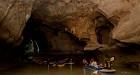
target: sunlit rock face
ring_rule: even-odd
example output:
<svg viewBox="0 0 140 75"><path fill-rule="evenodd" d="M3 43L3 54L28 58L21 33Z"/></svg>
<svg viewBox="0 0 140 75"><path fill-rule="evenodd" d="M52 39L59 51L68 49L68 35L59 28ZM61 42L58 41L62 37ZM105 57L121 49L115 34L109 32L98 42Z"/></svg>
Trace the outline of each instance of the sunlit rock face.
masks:
<svg viewBox="0 0 140 75"><path fill-rule="evenodd" d="M26 23L30 16L31 15L32 5L34 1L35 0L0 0L0 40L7 44L8 44L14 47L15 46L16 46L20 45L23 38L22 36L22 32L26 24Z"/></svg>
<svg viewBox="0 0 140 75"><path fill-rule="evenodd" d="M100 27L104 26L108 28L112 28L111 27L107 25L109 24L106 18L96 9L97 7L95 3L93 1L89 0L36 0L33 9L34 7L32 14L32 18L40 20L42 23L47 25L53 28L58 28L65 31L70 33L77 37L81 41L85 41L87 44L84 49L85 50L94 50L98 48L100 48L102 43L98 43L97 37L97 32L100 31ZM98 26L99 28L96 33L96 29ZM110 32L109 33L106 34L109 36ZM110 31L110 29L108 30Z"/></svg>
<svg viewBox="0 0 140 75"><path fill-rule="evenodd" d="M70 33L79 38L79 40L86 41L87 45L85 46L84 50L94 50L104 46L105 45L111 44L112 41L111 38L118 40L122 42L133 43L138 43L138 34L139 36L138 29L134 31L134 28L138 28L138 23L136 23L140 21L135 22L135 20L139 18L139 16L135 16L138 18L133 19L134 15L138 13L135 12L139 12L138 10L139 2L136 0L119 0L115 1L109 0L46 0L48 1L42 0L36 0L33 9L34 7L32 14L33 12L33 18L36 19L40 20L42 23L50 26L54 28L59 28L57 27L64 28L61 30L65 30L65 31ZM106 20L108 20L112 23L107 23L109 22ZM122 46L122 44L120 44L118 45Z"/></svg>
<svg viewBox="0 0 140 75"><path fill-rule="evenodd" d="M139 0L115 0L117 1L109 0L1 0L0 3L0 16L1 14L0 21L0 40L2 40L8 44L15 46L20 45L22 40L23 40L22 33L27 21L30 18L31 12L32 14L31 18L40 21L40 23L45 25L53 29L58 29L61 31L70 33L80 41L85 41L87 45L84 48L84 50L93 50L98 49L107 45L111 45L113 41L112 42L113 39L117 40L121 42L130 43L138 43L139 45L139 20L140 4ZM124 44L118 44L121 46ZM48 36L47 34L46 37Z"/></svg>
<svg viewBox="0 0 140 75"><path fill-rule="evenodd" d="M140 10L140 1L138 0L114 0L116 1L112 0L91 0L99 6L97 8L102 11L102 14L103 12L105 16L106 14L106 16L115 26L114 30L113 28L112 37L114 39L116 39L122 42L131 43L138 43L139 45L140 41L140 36L139 38L140 32L140 18L139 20L140 16L139 14Z"/></svg>

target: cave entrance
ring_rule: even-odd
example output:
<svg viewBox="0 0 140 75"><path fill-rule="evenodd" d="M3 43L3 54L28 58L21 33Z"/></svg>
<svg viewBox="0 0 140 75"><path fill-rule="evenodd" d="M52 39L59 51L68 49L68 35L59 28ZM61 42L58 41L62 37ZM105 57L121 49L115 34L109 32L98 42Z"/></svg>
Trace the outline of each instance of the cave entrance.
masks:
<svg viewBox="0 0 140 75"><path fill-rule="evenodd" d="M77 53L81 53L81 52L86 44L84 41L79 41L77 37L74 36L70 33L65 31L65 26L60 23L55 22L47 24L43 24L38 20L37 20L30 18L29 21L28 21L23 33L24 37L24 45L28 44L32 39L33 43L35 42L37 43L40 50L39 52L43 54L52 54L50 53L55 54L55 53L58 54L68 53L72 54ZM35 49L38 47L33 48Z"/></svg>

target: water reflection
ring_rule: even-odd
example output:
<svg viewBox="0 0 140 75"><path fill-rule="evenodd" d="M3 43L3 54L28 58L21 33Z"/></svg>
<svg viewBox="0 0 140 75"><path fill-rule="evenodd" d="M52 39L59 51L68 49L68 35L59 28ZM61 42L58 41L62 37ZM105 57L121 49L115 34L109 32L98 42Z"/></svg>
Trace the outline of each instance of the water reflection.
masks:
<svg viewBox="0 0 140 75"><path fill-rule="evenodd" d="M47 65L43 65L29 64L28 64L26 65L14 68L4 71L0 71L0 75L140 75L140 71L138 70L131 69L129 68L115 67L116 70L118 70L114 73L100 73L100 72L96 74L94 74L92 70L84 69L83 68L81 65L78 66L74 64L75 65L66 65L63 67L53 66L45 64Z"/></svg>
<svg viewBox="0 0 140 75"><path fill-rule="evenodd" d="M86 69L84 67L83 71L83 75L86 75Z"/></svg>
<svg viewBox="0 0 140 75"><path fill-rule="evenodd" d="M70 64L70 69L72 72L72 65L74 64Z"/></svg>

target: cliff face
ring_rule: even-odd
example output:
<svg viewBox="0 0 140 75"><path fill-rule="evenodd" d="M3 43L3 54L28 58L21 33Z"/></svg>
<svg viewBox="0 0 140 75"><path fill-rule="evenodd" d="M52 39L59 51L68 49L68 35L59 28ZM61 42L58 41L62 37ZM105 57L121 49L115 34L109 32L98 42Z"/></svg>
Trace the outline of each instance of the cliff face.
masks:
<svg viewBox="0 0 140 75"><path fill-rule="evenodd" d="M140 40L139 35L139 23L140 25L139 21L140 15L138 14L140 11L140 1L138 0L115 0L117 1L109 0L91 0L94 2L99 6L97 8L103 12L101 13L105 13L103 14L107 16L106 17L113 23L114 26L115 24L115 27L112 32L112 38L115 39L116 39L122 42L133 43L138 43L138 44L140 43L139 38Z"/></svg>
<svg viewBox="0 0 140 75"><path fill-rule="evenodd" d="M30 41L30 39L37 43L40 48L43 52L62 53L64 52L68 53L76 53L80 52L84 50L95 50L93 51L99 50L103 51L102 56L100 56L97 51L97 57L102 60L103 59L103 55L106 54L113 55L117 57L116 64L120 62L140 62L140 60L137 58L140 54L139 48L140 40L140 36L139 38L140 32L140 14L139 16L140 8L140 1L138 0L0 0L0 57L5 57L9 58L9 54L11 56L15 56L15 53L19 54L19 52L23 50L23 47L19 49L16 50L11 48L16 48L19 46L27 45ZM133 59L134 60L129 60L129 59Z"/></svg>
<svg viewBox="0 0 140 75"><path fill-rule="evenodd" d="M39 21L40 24L37 25L33 24L29 26L34 27L28 30L32 29L36 32L40 32L43 36L45 38L48 40L52 37L49 36L48 30L42 29L40 28L44 26L52 29L51 34L54 32L60 31L60 35L64 32L68 33L73 35L73 37L76 37L78 41L84 41L86 42L86 46L82 47L79 49L83 48L83 50L93 50L98 49L102 47L105 47L113 45L115 43L120 46L123 46L123 44L117 43L113 40L116 40L120 42L129 43L134 43L139 44L140 40L139 35L139 23L140 1L138 0L115 0L117 1L111 0L25 0L1 0L0 3L0 33L0 40L5 43L15 47L20 45L24 38L22 33L25 28L27 22L30 17L31 13L32 14L31 19L35 21ZM55 42L50 41L54 47L54 44L57 50L56 44Z"/></svg>
<svg viewBox="0 0 140 75"><path fill-rule="evenodd" d="M15 47L21 44L23 38L22 36L22 32L31 14L31 12L34 0L29 0L31 1L27 0L1 0L0 3L0 40L5 43L11 45L11 47Z"/></svg>
<svg viewBox="0 0 140 75"><path fill-rule="evenodd" d="M97 5L93 2L90 0L49 0L47 1L43 0L41 1L36 1L34 7L32 17L35 19L39 19L42 23L47 25L53 28L57 28L60 27L59 29L63 30L72 34L77 37L81 41L85 41L87 44L84 50L94 50L102 46L98 42L96 33L97 27L99 32L100 31L101 31L100 27L104 26L108 28L111 28L107 20L97 9ZM107 35L109 36L108 33ZM64 29L61 29L62 28Z"/></svg>

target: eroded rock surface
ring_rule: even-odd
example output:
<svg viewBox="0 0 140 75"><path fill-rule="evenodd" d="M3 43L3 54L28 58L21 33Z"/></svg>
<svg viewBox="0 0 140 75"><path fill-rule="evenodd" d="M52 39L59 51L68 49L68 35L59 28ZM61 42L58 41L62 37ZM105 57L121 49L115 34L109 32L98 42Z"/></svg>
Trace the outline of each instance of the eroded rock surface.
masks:
<svg viewBox="0 0 140 75"><path fill-rule="evenodd" d="M127 62L125 61L134 62L140 62L140 61L137 57L139 56L140 52L138 51L139 49L140 39L139 34L140 36L140 14L139 16L140 8L140 1L138 0L0 0L0 50L2 50L5 52L0 53L0 55L4 53L4 56L0 56L1 57L5 57L5 55L9 58L9 54L5 54L7 52L5 50L8 44L12 47L16 47L20 45L23 40L29 42L30 38L34 39L38 43L41 50L49 50L53 52L57 52L56 50L60 51L60 53L70 51L76 53L76 49L77 51L86 50L94 50L96 51L97 49L103 51L103 55L106 54L108 54L116 56L117 58L116 64L118 64L118 62ZM3 42L7 45L1 48L1 43L4 43ZM7 48L8 51L15 52L8 48ZM116 49L116 45L121 47L122 49L121 50L118 46ZM29 23L28 19L29 19L30 18L30 22L32 23ZM28 20L29 25L25 23L27 23ZM83 44L81 46L81 40ZM130 47L130 46L134 45L136 46ZM19 48L16 52L18 53ZM32 14L31 19L30 16L31 14ZM23 32L23 31L25 28L25 32ZM134 60L129 60L129 59L133 59ZM100 57L102 57L103 60L103 56ZM24 34L24 39L23 37ZM25 39L27 38L28 40Z"/></svg>
<svg viewBox="0 0 140 75"><path fill-rule="evenodd" d="M97 42L97 38L95 30L96 26L95 22L95 18L101 14L96 10L95 6L96 7L92 1L88 0L51 0L45 1L41 0L43 1L37 1L34 3L39 3L34 6L33 14L33 18L41 20L42 22L43 23L52 27L52 28L57 27L64 27L66 28L61 30L64 30L70 33L79 38L79 40L81 40L85 39L86 40L83 40L87 42L87 46L83 49L88 50L93 50L98 48L102 46Z"/></svg>
<svg viewBox="0 0 140 75"><path fill-rule="evenodd" d="M139 44L140 42L140 37L139 39L140 32L139 34L140 26L140 20L139 22L140 14L139 16L140 8L140 1L138 0L115 0L117 1L109 0L91 0L94 2L99 6L97 8L103 12L106 16L115 26L114 30L113 28L112 38L115 39L116 39L122 42L131 43L137 43Z"/></svg>
<svg viewBox="0 0 140 75"><path fill-rule="evenodd" d="M0 0L0 40L1 40L6 43L12 46L17 46L21 44L23 38L22 36L22 32L25 26L27 21L29 18L30 17L33 4L34 0Z"/></svg>
<svg viewBox="0 0 140 75"><path fill-rule="evenodd" d="M22 32L28 19L29 19L31 13L32 11L32 18L41 22L41 23L54 29L58 29L72 34L80 40L78 41L85 41L87 44L84 49L87 50L94 50L99 48L103 46L103 45L107 45L111 43L112 41L111 37L112 38L122 42L131 43L138 43L138 45L140 41L139 34L139 22L140 14L139 16L140 8L140 1L138 0L115 0L117 1L111 0L1 0L0 3L0 17L0 39L9 44L14 45L16 46L20 44L23 38L22 36ZM33 4L34 1L34 6ZM33 6L33 11L32 9Z"/></svg>

